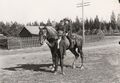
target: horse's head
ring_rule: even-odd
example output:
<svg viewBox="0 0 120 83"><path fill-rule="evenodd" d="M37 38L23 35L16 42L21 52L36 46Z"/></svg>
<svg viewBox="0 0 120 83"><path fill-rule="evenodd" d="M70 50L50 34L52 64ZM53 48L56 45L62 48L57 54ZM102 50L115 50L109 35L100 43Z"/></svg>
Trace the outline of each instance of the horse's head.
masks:
<svg viewBox="0 0 120 83"><path fill-rule="evenodd" d="M51 42L51 43L55 41L57 39L58 39L57 31L51 26L46 26L43 28L39 28L39 37L40 45L41 43L42 45L47 38L47 41Z"/></svg>
<svg viewBox="0 0 120 83"><path fill-rule="evenodd" d="M47 34L47 29L45 28L40 28L39 26L39 40L41 45L43 45L44 41L46 40Z"/></svg>

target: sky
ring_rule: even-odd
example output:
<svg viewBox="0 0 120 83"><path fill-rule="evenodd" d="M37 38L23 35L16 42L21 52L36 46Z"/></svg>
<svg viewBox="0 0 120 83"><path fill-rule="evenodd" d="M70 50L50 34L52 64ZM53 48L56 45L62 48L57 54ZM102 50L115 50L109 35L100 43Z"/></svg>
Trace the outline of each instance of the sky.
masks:
<svg viewBox="0 0 120 83"><path fill-rule="evenodd" d="M81 0L0 0L0 21L8 22L13 21L13 22L16 21L20 23L26 23L36 21L41 22L41 21L45 22L49 19L54 21L58 21L66 17L72 19L73 21L76 17L77 15L80 18L82 18L82 8L78 8L76 4L80 3L83 1ZM84 14L85 18L94 18L97 14L100 20L104 20L109 21L112 12L113 10L117 18L117 16L120 12L120 3L119 5L118 0L84 0L84 2L90 2L90 5L85 7L84 10Z"/></svg>

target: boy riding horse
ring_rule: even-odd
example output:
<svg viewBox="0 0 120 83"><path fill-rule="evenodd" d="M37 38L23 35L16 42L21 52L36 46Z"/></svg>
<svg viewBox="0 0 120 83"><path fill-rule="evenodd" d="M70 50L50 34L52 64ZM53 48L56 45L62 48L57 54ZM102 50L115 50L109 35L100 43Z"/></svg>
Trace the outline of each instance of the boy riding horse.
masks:
<svg viewBox="0 0 120 83"><path fill-rule="evenodd" d="M60 27L60 29L59 27L57 31L62 30L68 39L70 43L70 44L69 48L73 48L73 46L74 42L72 38L72 22L68 19L66 18L60 21L61 26Z"/></svg>
<svg viewBox="0 0 120 83"><path fill-rule="evenodd" d="M65 35L63 31L61 30L59 30L58 33L58 37L57 44L58 42L57 49L59 49L60 47L64 47L63 50L64 48L63 55L66 55L66 49L67 49L65 45ZM62 46L60 46L61 44L59 43L62 43Z"/></svg>
<svg viewBox="0 0 120 83"><path fill-rule="evenodd" d="M60 61L60 63L62 74L64 74L63 69L63 63L64 55L66 55L66 50L69 48L73 48L73 44L71 36L72 33L70 33L69 34L67 30L70 30L70 32L73 32L71 30L69 26L68 28L68 24L69 23L65 22L66 23L65 25L63 21L62 23L62 25L61 29L57 30L58 32L58 39L56 43L56 47L55 52L56 53L55 56L55 75L57 72L59 59ZM68 46L66 43L66 38L68 38L69 42L70 42Z"/></svg>

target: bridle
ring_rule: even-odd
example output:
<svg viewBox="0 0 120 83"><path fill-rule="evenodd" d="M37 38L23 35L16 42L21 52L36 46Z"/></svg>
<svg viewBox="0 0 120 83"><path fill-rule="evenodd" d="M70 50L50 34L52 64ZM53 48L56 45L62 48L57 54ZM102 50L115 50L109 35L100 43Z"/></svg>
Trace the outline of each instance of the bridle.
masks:
<svg viewBox="0 0 120 83"><path fill-rule="evenodd" d="M39 32L40 37L39 35L40 44L43 45L44 42L47 38L47 32L44 31L47 29L44 28L42 29L40 29L40 34Z"/></svg>

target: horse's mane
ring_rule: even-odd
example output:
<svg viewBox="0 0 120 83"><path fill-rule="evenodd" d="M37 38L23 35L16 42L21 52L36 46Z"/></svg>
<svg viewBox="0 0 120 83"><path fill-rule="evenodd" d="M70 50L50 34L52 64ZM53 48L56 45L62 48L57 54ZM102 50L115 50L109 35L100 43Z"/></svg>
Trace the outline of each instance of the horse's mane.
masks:
<svg viewBox="0 0 120 83"><path fill-rule="evenodd" d="M57 37L57 31L51 26L46 26L46 28L48 32L50 37L56 39Z"/></svg>

